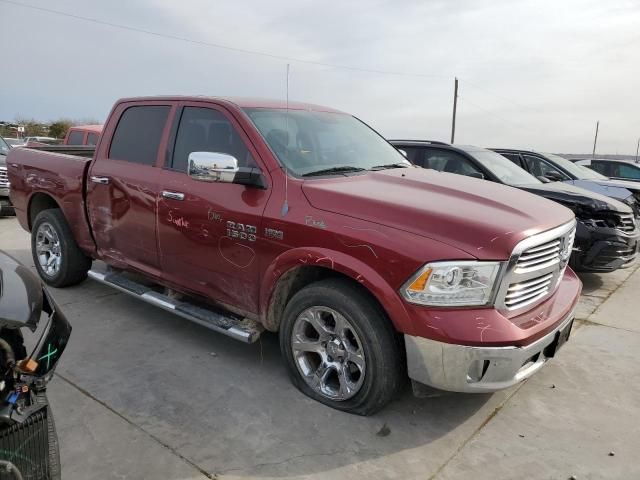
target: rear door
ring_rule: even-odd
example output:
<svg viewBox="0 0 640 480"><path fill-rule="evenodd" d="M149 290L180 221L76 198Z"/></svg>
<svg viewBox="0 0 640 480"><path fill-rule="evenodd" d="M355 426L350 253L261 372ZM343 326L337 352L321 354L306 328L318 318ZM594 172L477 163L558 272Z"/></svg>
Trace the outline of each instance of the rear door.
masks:
<svg viewBox="0 0 640 480"><path fill-rule="evenodd" d="M173 284L226 305L232 305L248 312L258 312L259 258L262 216L270 193L269 186L265 189L237 184L194 180L187 173L187 160L190 152L203 151L229 154L237 158L239 167L259 167L267 178L266 169L256 161L257 153L240 125L227 110L210 103L185 102L178 108L166 156L166 163L160 177L161 190L158 194L158 231L161 262L164 278Z"/></svg>
<svg viewBox="0 0 640 480"><path fill-rule="evenodd" d="M129 265L134 268L158 276L160 266L157 248L156 223L156 205L160 168L157 167L162 140L166 135L172 106L170 102L146 102L142 104L123 103L117 106L111 116L112 120L104 133L104 139L111 139L110 143L101 142L89 172L88 191L88 212L99 254L123 266Z"/></svg>

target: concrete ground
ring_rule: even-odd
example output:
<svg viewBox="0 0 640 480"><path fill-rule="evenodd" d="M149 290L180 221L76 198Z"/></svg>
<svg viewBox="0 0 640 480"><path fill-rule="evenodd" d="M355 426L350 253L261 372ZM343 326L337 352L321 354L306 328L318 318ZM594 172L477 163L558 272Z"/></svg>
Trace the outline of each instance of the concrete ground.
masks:
<svg viewBox="0 0 640 480"><path fill-rule="evenodd" d="M449 395L428 399L414 399L409 389L381 413L367 419L338 412L305 398L289 383L274 335L266 335L254 346L238 343L89 280L76 287L51 291L75 329L49 390L59 432L64 479L260 479L467 479L602 479L640 478L640 463L636 457L640 447L640 382L640 324L635 308L640 309L640 271L634 268L605 275L583 275L584 292L574 333L557 358L526 383L495 395ZM15 219L0 219L0 248L31 266L28 234L20 229Z"/></svg>

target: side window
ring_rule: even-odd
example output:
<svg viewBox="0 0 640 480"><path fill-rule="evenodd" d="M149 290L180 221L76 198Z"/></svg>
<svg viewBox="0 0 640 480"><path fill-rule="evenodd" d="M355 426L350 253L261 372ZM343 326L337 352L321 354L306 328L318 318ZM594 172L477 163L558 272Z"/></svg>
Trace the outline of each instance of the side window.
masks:
<svg viewBox="0 0 640 480"><path fill-rule="evenodd" d="M256 167L256 163L243 140L229 121L221 112L210 108L192 107L184 107L176 137L171 165L171 169L187 172L188 157L191 152L203 151L230 154L237 159L239 167Z"/></svg>
<svg viewBox="0 0 640 480"><path fill-rule="evenodd" d="M618 165L620 174L619 176L626 178L640 179L640 169L636 168L633 166L620 163L616 165Z"/></svg>
<svg viewBox="0 0 640 480"><path fill-rule="evenodd" d="M589 168L594 169L593 170L606 176L614 176L611 171L612 170L608 168L608 165L604 164L605 163L595 161L591 161L589 165L584 165Z"/></svg>
<svg viewBox="0 0 640 480"><path fill-rule="evenodd" d="M170 110L170 106L134 106L125 110L121 116L112 138L109 154L109 158L147 165L154 165L155 163L164 127Z"/></svg>
<svg viewBox="0 0 640 480"><path fill-rule="evenodd" d="M69 134L68 141L68 145L82 145L84 140L84 132L80 130L72 130Z"/></svg>
<svg viewBox="0 0 640 480"><path fill-rule="evenodd" d="M501 153L499 154L503 156L519 167L523 168L527 168L522 164L519 153Z"/></svg>
<svg viewBox="0 0 640 480"><path fill-rule="evenodd" d="M419 160L420 160L420 149L413 147L406 147L402 146L404 147L397 147L397 148L406 152L407 156L406 158L413 164L422 166L422 165Z"/></svg>
<svg viewBox="0 0 640 480"><path fill-rule="evenodd" d="M559 170L547 162L538 157L527 155L523 155L524 159L527 166L528 171L533 175L537 177L539 176L546 177L550 174L553 176L557 176L558 178L567 179L567 176Z"/></svg>
<svg viewBox="0 0 640 480"><path fill-rule="evenodd" d="M462 155L456 152L436 149L424 149L423 152L422 164L424 167L444 172L453 173L463 175L470 175L481 174L481 171L470 161Z"/></svg>
<svg viewBox="0 0 640 480"><path fill-rule="evenodd" d="M96 133L89 133L87 137L87 142L86 144L90 146L95 146L97 143L98 138L98 134Z"/></svg>

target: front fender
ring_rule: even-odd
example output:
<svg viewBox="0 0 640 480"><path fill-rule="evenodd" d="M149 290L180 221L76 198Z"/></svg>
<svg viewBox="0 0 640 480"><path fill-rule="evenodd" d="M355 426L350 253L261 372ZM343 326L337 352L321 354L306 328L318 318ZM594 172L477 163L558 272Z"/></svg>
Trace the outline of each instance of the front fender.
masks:
<svg viewBox="0 0 640 480"><path fill-rule="evenodd" d="M274 294L279 283L290 273L295 269L307 266L321 267L336 271L349 277L361 284L376 298L391 320L398 331L412 335L415 330L413 323L399 295L379 273L367 264L353 257L341 252L319 247L303 247L286 251L279 256L267 267L261 284L260 295L260 310L263 314L263 319L267 328L276 329L281 319L274 319L270 322L267 318L270 306L274 299ZM276 321L276 325L270 324Z"/></svg>

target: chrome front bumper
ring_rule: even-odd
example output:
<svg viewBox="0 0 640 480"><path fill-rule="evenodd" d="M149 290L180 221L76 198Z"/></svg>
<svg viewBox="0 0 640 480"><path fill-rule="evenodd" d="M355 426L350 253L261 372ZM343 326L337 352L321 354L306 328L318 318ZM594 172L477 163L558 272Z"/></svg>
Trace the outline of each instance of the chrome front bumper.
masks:
<svg viewBox="0 0 640 480"><path fill-rule="evenodd" d="M410 379L438 389L450 391L474 393L491 392L511 387L536 373L555 353L557 341L562 344L568 339L575 314L573 310L553 331L529 345L522 347L511 346L503 347L481 347L450 344L415 336L405 335L408 372Z"/></svg>

